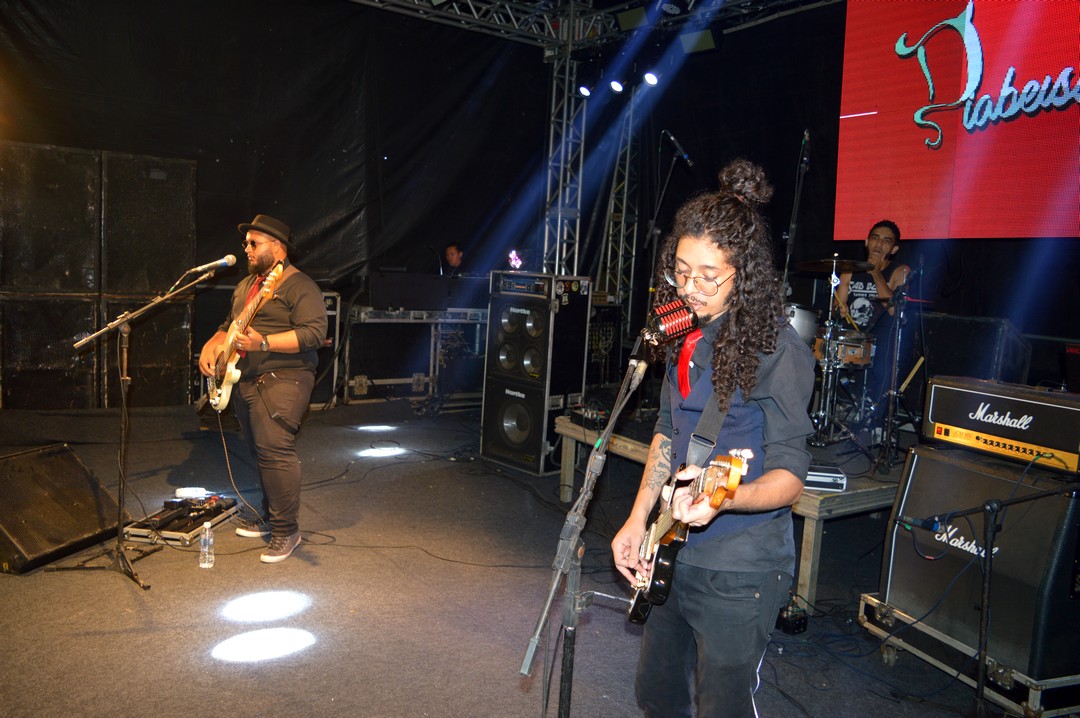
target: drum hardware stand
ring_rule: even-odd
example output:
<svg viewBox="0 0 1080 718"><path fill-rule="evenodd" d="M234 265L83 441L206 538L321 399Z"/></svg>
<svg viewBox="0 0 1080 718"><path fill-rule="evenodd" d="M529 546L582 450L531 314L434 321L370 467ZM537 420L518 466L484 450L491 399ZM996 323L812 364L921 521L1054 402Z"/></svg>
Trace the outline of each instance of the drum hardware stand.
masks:
<svg viewBox="0 0 1080 718"><path fill-rule="evenodd" d="M216 268L203 273L196 279L180 287L176 284L165 294L155 298L145 305L133 311L124 312L102 329L81 339L72 346L79 349L103 335L115 329L119 332L121 408L120 417L120 433L118 455L118 507L116 540L114 548L105 552L112 554L112 562L110 566L92 565L80 565L55 568L51 570L114 570L128 577L144 590L149 590L152 586L142 581L134 569L133 562L162 549L161 545L147 549L141 549L136 559L128 559L124 546L126 475L126 461L129 429L128 418L130 378L128 374L128 353L131 330L130 322L155 307L172 299L200 282L214 276Z"/></svg>

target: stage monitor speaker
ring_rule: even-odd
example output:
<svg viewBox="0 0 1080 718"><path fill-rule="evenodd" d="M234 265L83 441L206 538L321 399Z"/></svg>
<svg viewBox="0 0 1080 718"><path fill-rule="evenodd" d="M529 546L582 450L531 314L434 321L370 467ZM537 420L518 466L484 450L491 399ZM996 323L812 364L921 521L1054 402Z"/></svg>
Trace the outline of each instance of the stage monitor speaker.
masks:
<svg viewBox="0 0 1080 718"><path fill-rule="evenodd" d="M984 514L950 518L948 514L984 505L987 501L1029 496L1066 487L1058 474L1002 461L963 450L924 445L915 448L908 456L886 537L880 594L885 603L971 649L970 656L978 651L982 596L982 553L984 549ZM1074 491L1011 505L1000 514L1000 528L994 544L987 656L1037 680L1080 674L1080 576L1080 500ZM900 517L917 520L940 517L941 527L935 530L900 525Z"/></svg>
<svg viewBox="0 0 1080 718"><path fill-rule="evenodd" d="M117 531L118 508L114 499L66 444L57 444L0 457L0 571L7 573L22 573L101 541Z"/></svg>
<svg viewBox="0 0 1080 718"><path fill-rule="evenodd" d="M506 272L493 272L488 316L487 351L482 417L481 454L496 461L539 475L558 470L551 459L555 419L561 410L581 402L584 386L590 303L590 280L586 277Z"/></svg>

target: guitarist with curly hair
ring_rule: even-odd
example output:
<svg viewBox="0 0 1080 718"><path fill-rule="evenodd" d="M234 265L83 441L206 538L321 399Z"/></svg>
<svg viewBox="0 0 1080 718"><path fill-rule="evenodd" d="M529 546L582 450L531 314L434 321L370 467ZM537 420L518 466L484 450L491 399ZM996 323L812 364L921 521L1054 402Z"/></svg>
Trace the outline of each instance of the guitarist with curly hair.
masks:
<svg viewBox="0 0 1080 718"><path fill-rule="evenodd" d="M695 196L678 210L673 229L658 255L656 306L682 299L694 310L700 330L655 349L666 360L659 414L640 487L631 514L611 544L616 567L639 592L651 569L642 553L650 515L669 479L692 480L704 474L700 465L685 466L692 434L711 400L722 416L708 464L736 449L753 456L739 486L714 507L706 495L683 485L670 496L670 514L689 529L674 562L674 575L661 600L650 607L644 629L635 688L645 716L756 717L754 698L760 665L779 610L787 602L796 566L791 507L801 493L811 458L805 443L813 428L807 411L814 383L814 357L785 318L781 282L773 260L768 226L759 208L773 195L761 168L738 159L720 171L720 190Z"/></svg>
<svg viewBox="0 0 1080 718"><path fill-rule="evenodd" d="M247 443L255 455L264 495L263 509L268 515L268 523L260 517L240 523L235 533L247 537L269 536L269 546L259 559L267 564L286 560L302 540L298 520L300 504L301 472L295 439L313 390L319 350L326 336L328 321L322 293L316 283L289 262L288 253L293 248L289 226L268 215L257 215L252 222L239 225L249 273L234 290L229 315L200 352L199 369L208 379L210 403L220 413L230 401Z"/></svg>

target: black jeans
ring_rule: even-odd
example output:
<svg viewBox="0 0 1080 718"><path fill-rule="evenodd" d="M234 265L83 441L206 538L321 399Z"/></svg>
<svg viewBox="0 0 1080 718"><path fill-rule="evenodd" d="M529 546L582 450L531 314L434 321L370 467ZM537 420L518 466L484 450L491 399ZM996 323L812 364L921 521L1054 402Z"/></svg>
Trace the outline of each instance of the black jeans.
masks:
<svg viewBox="0 0 1080 718"><path fill-rule="evenodd" d="M645 625L636 679L637 698L647 718L689 718L696 698L698 718L746 718L758 715L752 698L759 684L758 671L779 611L786 604L793 577L780 571L745 573L710 570L678 563L669 597L662 606L654 606Z"/></svg>
<svg viewBox="0 0 1080 718"><path fill-rule="evenodd" d="M246 441L255 455L264 494L264 507L268 512L272 535L287 536L297 532L300 503L301 477L300 461L296 449L296 435L308 406L315 379L314 372L306 370L280 370L264 374L253 380L241 380L237 385L238 400L233 407Z"/></svg>

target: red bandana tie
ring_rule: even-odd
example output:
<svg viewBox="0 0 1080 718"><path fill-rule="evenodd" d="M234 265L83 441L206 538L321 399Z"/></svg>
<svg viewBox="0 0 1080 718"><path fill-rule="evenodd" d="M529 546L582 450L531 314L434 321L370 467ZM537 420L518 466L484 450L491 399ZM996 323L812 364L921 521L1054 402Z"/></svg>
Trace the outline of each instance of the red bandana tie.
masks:
<svg viewBox="0 0 1080 718"><path fill-rule="evenodd" d="M697 343L702 338L702 330L696 329L686 336L680 352L678 368L678 377L679 389L684 399L689 395L691 389L689 373L690 361Z"/></svg>

